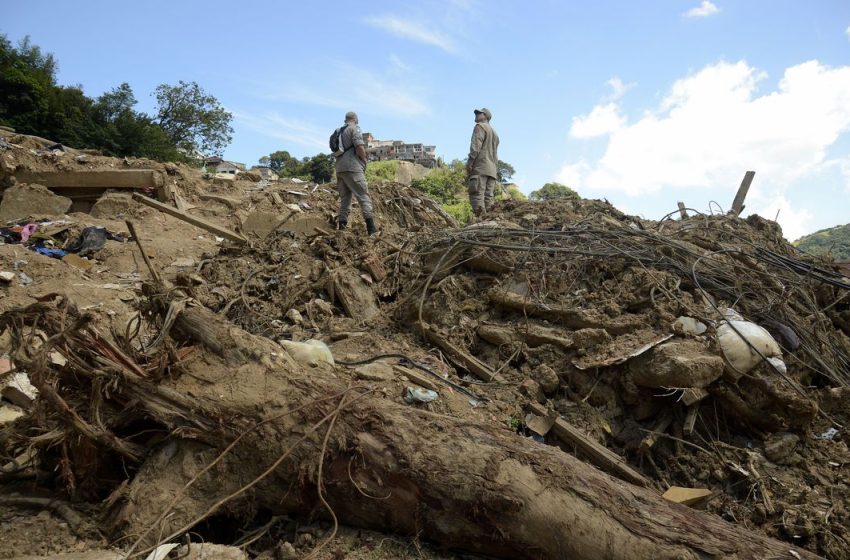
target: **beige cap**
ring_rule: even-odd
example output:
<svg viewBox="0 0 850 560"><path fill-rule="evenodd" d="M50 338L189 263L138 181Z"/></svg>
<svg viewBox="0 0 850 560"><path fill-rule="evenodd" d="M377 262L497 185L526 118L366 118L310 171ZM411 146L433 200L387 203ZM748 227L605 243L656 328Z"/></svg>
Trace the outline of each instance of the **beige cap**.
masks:
<svg viewBox="0 0 850 560"><path fill-rule="evenodd" d="M488 121L492 119L492 114L489 109L485 108L480 108L482 109L475 109L474 112L476 115L479 114L483 114L487 117Z"/></svg>

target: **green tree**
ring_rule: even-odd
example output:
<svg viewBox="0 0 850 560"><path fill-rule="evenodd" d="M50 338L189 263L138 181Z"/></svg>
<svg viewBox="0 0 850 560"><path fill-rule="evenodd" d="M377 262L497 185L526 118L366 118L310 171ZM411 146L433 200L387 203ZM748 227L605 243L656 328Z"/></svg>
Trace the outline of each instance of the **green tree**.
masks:
<svg viewBox="0 0 850 560"><path fill-rule="evenodd" d="M269 155L270 161L269 166L277 173L282 176L291 177L297 176L301 165L298 159L290 155L289 151L281 150Z"/></svg>
<svg viewBox="0 0 850 560"><path fill-rule="evenodd" d="M533 191L528 195L531 200L541 200L545 201L563 198L579 200L580 196L575 191L569 187L560 183L554 182L550 182L543 185L540 189Z"/></svg>
<svg viewBox="0 0 850 560"><path fill-rule="evenodd" d="M303 165L303 170L309 175L311 180L317 183L327 183L332 180L335 168L335 157L330 154L317 154L311 158L307 158Z"/></svg>
<svg viewBox="0 0 850 560"><path fill-rule="evenodd" d="M195 82L185 82L181 80L174 86L162 84L157 87L154 94L157 101L156 121L176 146L190 153L197 152L220 155L232 139L233 129L230 125L233 115L226 110L215 97L207 93Z"/></svg>
<svg viewBox="0 0 850 560"><path fill-rule="evenodd" d="M846 261L850 260L850 224L846 224L833 227L818 231L803 237L794 243L799 249L812 254L831 258L837 261Z"/></svg>
<svg viewBox="0 0 850 560"><path fill-rule="evenodd" d="M465 199L467 174L465 168L465 164L459 160L455 160L446 166L435 168L424 177L413 181L411 186L423 192L444 205L455 205Z"/></svg>
<svg viewBox="0 0 850 560"><path fill-rule="evenodd" d="M510 183L513 176L516 172L514 168L508 163L498 159L497 168L497 178L499 182L505 184Z"/></svg>

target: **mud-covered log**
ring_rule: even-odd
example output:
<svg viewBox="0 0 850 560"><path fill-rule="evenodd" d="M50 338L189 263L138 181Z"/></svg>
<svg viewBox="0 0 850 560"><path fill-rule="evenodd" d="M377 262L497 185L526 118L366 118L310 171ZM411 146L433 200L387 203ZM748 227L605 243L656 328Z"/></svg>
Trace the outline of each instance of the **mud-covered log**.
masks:
<svg viewBox="0 0 850 560"><path fill-rule="evenodd" d="M510 310L556 322L570 329L601 328L614 335L635 331L643 325L640 317L625 315L613 319L595 310L581 310L557 304L545 304L537 301L531 297L527 297L517 293L503 290L492 290L489 295L491 302L500 308Z"/></svg>
<svg viewBox="0 0 850 560"><path fill-rule="evenodd" d="M324 365L307 371L287 360L260 360L233 365L212 354L194 364L194 374L214 371L222 375L214 386L198 385L190 375L173 382L175 391L189 391L198 399L218 399L221 405L245 411L253 400L264 421L183 495L179 491L220 452L197 442L172 442L149 459L129 486L123 508L114 519L127 535L147 534L146 545L154 544L157 536L183 531L201 517L225 511L228 516L248 515L259 506L276 513L326 512L317 499L318 465L323 461L323 493L341 523L430 539L445 546L503 558L553 559L642 558L667 559L742 558L795 558L816 558L811 554L724 521L715 516L665 501L658 493L620 481L554 447L540 444L511 432L491 421L485 411L478 420L458 419L411 406L348 386L340 371ZM245 356L276 356L281 350L273 342L230 329L231 338ZM329 418L340 410L327 449L323 446ZM244 492L239 491L268 469L270 473Z"/></svg>

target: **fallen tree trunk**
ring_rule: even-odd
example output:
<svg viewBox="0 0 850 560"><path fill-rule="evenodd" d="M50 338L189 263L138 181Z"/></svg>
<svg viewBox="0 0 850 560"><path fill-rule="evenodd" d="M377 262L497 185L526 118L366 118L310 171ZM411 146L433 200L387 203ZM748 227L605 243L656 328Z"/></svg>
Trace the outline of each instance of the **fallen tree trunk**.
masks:
<svg viewBox="0 0 850 560"><path fill-rule="evenodd" d="M174 390L245 413L253 406L262 422L210 468L219 451L199 442L175 441L148 459L128 489L115 521L127 535L141 535L147 545L155 544L157 535L178 535L209 515L248 516L260 506L276 513L325 512L328 507L346 524L423 537L450 547L503 558L551 559L644 558L667 559L744 558L816 558L810 553L728 523L714 516L665 501L655 492L620 481L562 451L519 436L490 421L486 410L474 421L430 412L356 388L348 389L340 371L324 365L307 371L281 356L280 346L226 325L217 316L207 312L201 339L219 330L241 351L229 353L229 360L211 352L187 367L191 373L174 382ZM179 316L174 325L187 334L206 312L197 309L190 321ZM193 375L214 372L229 372L213 385L196 384ZM183 487L198 478L184 494Z"/></svg>

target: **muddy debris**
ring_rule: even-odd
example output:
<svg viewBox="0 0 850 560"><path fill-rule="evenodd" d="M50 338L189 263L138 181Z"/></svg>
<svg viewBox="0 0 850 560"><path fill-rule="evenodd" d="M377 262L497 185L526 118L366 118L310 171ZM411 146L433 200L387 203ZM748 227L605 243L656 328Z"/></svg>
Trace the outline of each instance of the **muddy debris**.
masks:
<svg viewBox="0 0 850 560"><path fill-rule="evenodd" d="M828 263L795 250L768 219L701 214L655 222L624 214L602 200L502 201L484 223L462 228L435 203L403 183L371 184L381 236L367 238L355 211L348 231L333 229L336 195L333 186L215 179L187 166L49 150L40 143L12 134L4 150L1 182L14 203L14 175L74 169L81 154L89 171L117 165L156 173L160 187L92 195L72 208L61 233L50 229L46 239L59 249L90 227L137 232L136 239L108 240L84 259L60 260L32 252L20 263L21 243L0 245L0 269L13 273L2 298L0 350L9 361L2 380L23 373L36 391L17 405L16 417L0 426L0 498L17 493L66 505L88 527L48 548L30 550L12 538L4 557L104 550L113 542L130 558L144 558L160 545L175 545L173 554L202 554L201 541L252 558L335 558L353 549L375 557L457 558L459 554L504 558L756 557L841 559L850 556L847 419L850 376L849 282ZM1 519L13 530L40 513L13 504ZM22 271L34 280L26 287L17 280Z"/></svg>

